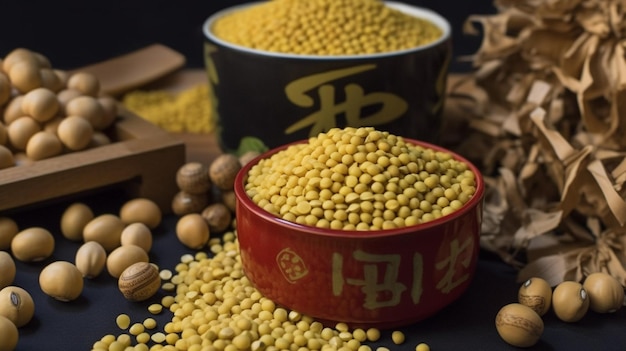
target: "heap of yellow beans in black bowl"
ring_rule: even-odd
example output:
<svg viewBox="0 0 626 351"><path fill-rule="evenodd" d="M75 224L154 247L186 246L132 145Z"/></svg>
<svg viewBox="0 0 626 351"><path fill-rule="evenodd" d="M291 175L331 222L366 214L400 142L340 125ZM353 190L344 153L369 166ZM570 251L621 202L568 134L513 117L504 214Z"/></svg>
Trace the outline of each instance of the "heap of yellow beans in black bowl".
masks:
<svg viewBox="0 0 626 351"><path fill-rule="evenodd" d="M219 128L218 133L220 145L225 151L248 149L263 150L310 137L334 128L370 126L410 138L436 143L440 132L442 110L451 51L451 29L447 20L433 11L402 3L373 0L274 0L236 6L213 14L204 22L206 71L210 85L210 97Z"/></svg>

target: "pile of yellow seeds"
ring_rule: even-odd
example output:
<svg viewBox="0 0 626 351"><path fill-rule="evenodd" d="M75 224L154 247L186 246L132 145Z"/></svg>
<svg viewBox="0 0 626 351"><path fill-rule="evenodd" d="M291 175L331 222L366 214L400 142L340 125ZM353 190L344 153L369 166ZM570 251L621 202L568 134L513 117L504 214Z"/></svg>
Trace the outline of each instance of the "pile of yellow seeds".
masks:
<svg viewBox="0 0 626 351"><path fill-rule="evenodd" d="M413 48L433 42L442 36L442 30L429 21L411 16L387 6L384 2L377 0L274 0L232 12L217 20L211 29L218 38L242 46L265 51L309 55L351 55L381 53Z"/></svg>
<svg viewBox="0 0 626 351"><path fill-rule="evenodd" d="M389 229L419 224L439 218L461 208L476 192L476 176L469 168L467 163L454 159L452 154L408 143L401 137L369 127L354 128L349 127L344 129L335 128L309 139L308 143L295 144L261 161L250 169L245 187L248 196L263 209L288 221L324 228L351 230L372 230Z"/></svg>
<svg viewBox="0 0 626 351"><path fill-rule="evenodd" d="M208 133L214 130L215 126L215 121L213 117L208 88L208 84L198 84L187 89L177 93L163 90L137 90L127 93L122 100L123 105L129 110L167 131L173 132Z"/></svg>
<svg viewBox="0 0 626 351"><path fill-rule="evenodd" d="M220 244L215 241L210 245L213 258L201 250L194 256L185 254L176 268L176 273L171 279L175 292L175 296L164 296L161 305L174 313L171 320L159 331L153 318L146 318L142 321L133 321L129 315L121 314L116 319L116 325L125 332L118 335L107 334L93 344L92 351L155 351L159 350L218 351L236 351L317 350L372 351L367 342L376 342L382 337L379 329L351 329L344 323L339 323L331 328L310 317L276 305L253 287L243 273L235 231L224 233ZM405 338L401 331L394 331L391 341L396 344L404 344ZM416 350L429 350L428 345L421 343ZM383 346L375 349L383 351Z"/></svg>

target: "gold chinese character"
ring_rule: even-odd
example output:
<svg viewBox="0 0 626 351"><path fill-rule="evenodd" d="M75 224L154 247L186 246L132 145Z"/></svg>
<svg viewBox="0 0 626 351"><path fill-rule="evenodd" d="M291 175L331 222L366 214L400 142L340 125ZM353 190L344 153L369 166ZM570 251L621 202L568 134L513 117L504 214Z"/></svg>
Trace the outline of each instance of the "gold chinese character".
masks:
<svg viewBox="0 0 626 351"><path fill-rule="evenodd" d="M284 131L287 135L312 125L309 135L313 136L337 126L336 117L343 114L348 126L356 127L363 126L374 126L389 122L399 117L407 111L408 103L400 97L391 93L383 92L373 92L366 94L360 85L352 83L348 84L344 87L345 101L336 101L336 87L331 82L377 68L372 63L313 75L298 79L288 84L285 90L288 99L297 106L308 108L313 107L315 100L307 93L316 88L319 99L319 109L290 126ZM361 115L364 108L371 108L375 111L365 117Z"/></svg>
<svg viewBox="0 0 626 351"><path fill-rule="evenodd" d="M444 293L448 293L468 279L470 274L465 271L470 265L472 255L463 253L471 252L474 248L474 246L472 238L467 238L461 245L458 239L454 239L449 243L450 247L450 253L447 258L437 263L435 267L439 270L446 270L442 278L437 284L437 288Z"/></svg>
<svg viewBox="0 0 626 351"><path fill-rule="evenodd" d="M343 256L337 253L333 253L333 276L332 283L334 296L340 296L343 290L343 285L346 284L360 286L365 296L363 306L368 309L373 309L390 306L394 306L400 303L402 293L406 290L406 286L397 281L400 268L400 255L395 254L383 255L371 254L358 250L353 253L354 259L363 263L363 279L347 278L344 280L342 271L343 265ZM383 273L382 283L379 278L379 265L385 268Z"/></svg>

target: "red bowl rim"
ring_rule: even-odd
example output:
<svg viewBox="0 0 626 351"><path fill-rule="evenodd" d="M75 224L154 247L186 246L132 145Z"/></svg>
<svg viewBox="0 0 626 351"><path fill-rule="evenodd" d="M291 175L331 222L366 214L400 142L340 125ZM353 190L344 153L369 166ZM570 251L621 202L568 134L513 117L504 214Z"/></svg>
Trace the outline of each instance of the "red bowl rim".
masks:
<svg viewBox="0 0 626 351"><path fill-rule="evenodd" d="M455 220L475 208L482 201L485 190L484 181L481 173L475 165L457 153L440 146L426 142L408 138L403 138L405 142L444 152L451 154L454 159L466 163L471 171L475 174L476 188L474 195L460 208L449 214L428 222L400 228L365 231L361 230L347 230L327 229L304 225L286 220L267 212L250 199L245 191L244 182L250 169L261 160L287 148L292 145L305 143L309 140L299 140L279 146L263 153L253 159L241 168L236 176L234 188L237 201L241 202L244 206L265 221L272 222L280 226L292 229L296 232L306 232L312 235L362 239L377 238L407 234L416 234Z"/></svg>

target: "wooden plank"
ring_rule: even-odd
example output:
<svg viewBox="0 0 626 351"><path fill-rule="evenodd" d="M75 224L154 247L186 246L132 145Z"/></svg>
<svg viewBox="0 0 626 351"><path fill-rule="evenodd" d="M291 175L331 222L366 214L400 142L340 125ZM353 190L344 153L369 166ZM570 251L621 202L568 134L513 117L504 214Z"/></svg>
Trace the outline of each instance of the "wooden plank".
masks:
<svg viewBox="0 0 626 351"><path fill-rule="evenodd" d="M135 115L122 109L120 121L115 124L115 133L120 139L112 144L77 152L70 153L26 165L0 170L0 211L16 208L105 186L121 183L137 196L146 196L156 201L164 212L170 211L171 199L178 190L175 183L175 173L185 160L185 146L181 139L164 131Z"/></svg>

